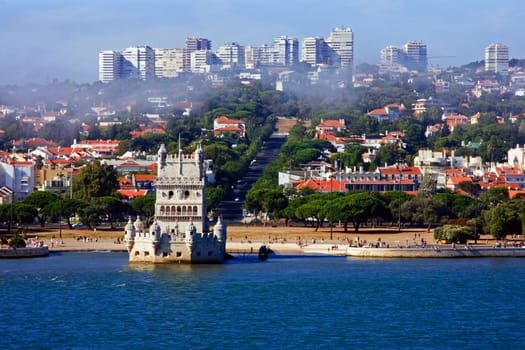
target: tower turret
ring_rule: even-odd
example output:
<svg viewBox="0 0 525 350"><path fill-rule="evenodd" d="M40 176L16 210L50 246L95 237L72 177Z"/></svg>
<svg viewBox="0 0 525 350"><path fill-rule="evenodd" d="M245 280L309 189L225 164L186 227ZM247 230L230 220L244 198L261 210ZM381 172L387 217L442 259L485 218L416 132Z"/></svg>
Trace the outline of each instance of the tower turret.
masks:
<svg viewBox="0 0 525 350"><path fill-rule="evenodd" d="M225 242L226 240L226 228L224 224L222 222L222 218L223 217L219 216L216 224L213 231L215 236L219 242L220 241Z"/></svg>
<svg viewBox="0 0 525 350"><path fill-rule="evenodd" d="M135 228L132 222L131 215L125 227L125 236L126 246L129 252L133 247L134 245L135 235Z"/></svg>
<svg viewBox="0 0 525 350"><path fill-rule="evenodd" d="M166 166L167 151L165 145L163 144L162 143L158 151L158 158L157 160L158 164L158 168L160 169Z"/></svg>

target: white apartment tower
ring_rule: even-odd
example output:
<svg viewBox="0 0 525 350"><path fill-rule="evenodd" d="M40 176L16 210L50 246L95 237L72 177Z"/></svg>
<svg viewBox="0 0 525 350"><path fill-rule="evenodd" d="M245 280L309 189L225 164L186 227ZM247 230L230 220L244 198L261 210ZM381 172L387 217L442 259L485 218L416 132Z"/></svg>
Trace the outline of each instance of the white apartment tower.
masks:
<svg viewBox="0 0 525 350"><path fill-rule="evenodd" d="M509 50L507 46L502 44L490 44L485 50L485 71L489 71L502 74L507 76L509 69Z"/></svg>
<svg viewBox="0 0 525 350"><path fill-rule="evenodd" d="M221 46L216 50L216 55L221 64L230 68L238 67L245 68L245 51L244 47L236 43L229 43Z"/></svg>
<svg viewBox="0 0 525 350"><path fill-rule="evenodd" d="M173 78L177 77L180 73L184 71L184 49L177 48L173 49L156 48L154 49L155 57L155 76L158 78Z"/></svg>
<svg viewBox="0 0 525 350"><path fill-rule="evenodd" d="M302 54L301 61L310 64L311 66L315 66L319 64L323 64L328 62L327 51L327 45L324 38L318 37L307 37L302 40Z"/></svg>
<svg viewBox="0 0 525 350"><path fill-rule="evenodd" d="M273 48L272 46L266 44L259 46L245 46L245 60L247 68L254 68L260 65L267 65L271 63L271 59Z"/></svg>
<svg viewBox="0 0 525 350"><path fill-rule="evenodd" d="M401 49L397 47L393 46L389 46L381 50L381 64L391 66L399 64L403 64L403 53Z"/></svg>
<svg viewBox="0 0 525 350"><path fill-rule="evenodd" d="M427 58L427 47L425 43L416 41L411 41L406 43L403 47L404 59L405 61L404 66L411 70L422 72L426 72L428 63Z"/></svg>
<svg viewBox="0 0 525 350"><path fill-rule="evenodd" d="M332 30L329 38L325 41L332 50L334 54L332 64L339 67L344 68L353 68L353 31L349 28L336 28Z"/></svg>
<svg viewBox="0 0 525 350"><path fill-rule="evenodd" d="M99 53L99 80L104 83L107 83L120 78L119 74L120 70L121 56L120 52L113 50L105 50Z"/></svg>
<svg viewBox="0 0 525 350"><path fill-rule="evenodd" d="M210 50L196 50L191 53L190 60L191 63L190 68L191 73L207 73L211 71L212 67L215 63L215 54Z"/></svg>
<svg viewBox="0 0 525 350"><path fill-rule="evenodd" d="M122 53L123 60L121 74L122 78L134 78L144 80L154 79L155 70L155 57L154 50L148 46L133 46L125 49Z"/></svg>
<svg viewBox="0 0 525 350"><path fill-rule="evenodd" d="M270 63L277 65L283 65L290 66L295 64L299 62L299 46L297 38L291 38L287 36L283 36L274 39L273 43L272 62Z"/></svg>
<svg viewBox="0 0 525 350"><path fill-rule="evenodd" d="M191 59L192 53L199 50L212 50L212 44L211 40L205 38L195 37L189 37L185 39L184 58L184 71L191 71L192 64Z"/></svg>

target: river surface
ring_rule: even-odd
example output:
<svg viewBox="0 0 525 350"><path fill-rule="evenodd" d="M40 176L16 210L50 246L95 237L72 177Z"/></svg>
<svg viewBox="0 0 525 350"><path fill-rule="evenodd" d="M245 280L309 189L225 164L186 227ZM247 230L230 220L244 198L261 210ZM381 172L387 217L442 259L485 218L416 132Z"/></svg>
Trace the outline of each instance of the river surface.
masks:
<svg viewBox="0 0 525 350"><path fill-rule="evenodd" d="M2 298L1 349L269 349L512 349L523 348L524 307L525 303L525 258L364 260L341 257L272 257L264 262L249 259L232 261L222 265L129 266L126 253L84 252L53 254L46 258L14 260L0 260L0 290Z"/></svg>

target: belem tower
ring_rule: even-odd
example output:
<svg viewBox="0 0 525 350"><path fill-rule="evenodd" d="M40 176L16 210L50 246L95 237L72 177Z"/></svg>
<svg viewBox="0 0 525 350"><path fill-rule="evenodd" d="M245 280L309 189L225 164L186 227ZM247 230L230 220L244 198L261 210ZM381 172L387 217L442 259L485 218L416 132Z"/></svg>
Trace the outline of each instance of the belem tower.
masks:
<svg viewBox="0 0 525 350"><path fill-rule="evenodd" d="M180 148L178 154L168 155L165 146L159 147L157 163L158 167L157 177L155 181L156 197L154 222L147 230L138 217L134 223L130 217L125 229L125 242L129 255L129 262L166 263L221 263L225 260L226 228L219 216L212 232L208 230L208 223L205 191L206 181L203 151L200 145L192 155L185 155Z"/></svg>

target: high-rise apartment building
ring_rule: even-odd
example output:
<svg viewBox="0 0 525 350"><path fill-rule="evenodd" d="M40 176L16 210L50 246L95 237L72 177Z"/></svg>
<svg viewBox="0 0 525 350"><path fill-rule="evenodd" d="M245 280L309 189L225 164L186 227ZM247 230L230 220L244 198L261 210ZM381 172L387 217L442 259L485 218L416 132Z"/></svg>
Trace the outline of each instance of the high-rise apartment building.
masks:
<svg viewBox="0 0 525 350"><path fill-rule="evenodd" d="M507 46L502 44L490 44L485 50L485 71L489 71L502 74L507 75L509 71L509 50Z"/></svg>
<svg viewBox="0 0 525 350"><path fill-rule="evenodd" d="M154 48L155 58L155 76L158 78L173 78L177 77L180 73L184 71L184 49L180 48L171 49L159 48Z"/></svg>
<svg viewBox="0 0 525 350"><path fill-rule="evenodd" d="M400 64L402 65L404 63L403 58L404 55L401 49L397 47L393 46L389 46L381 50L381 59L380 57L381 64L386 65L392 66Z"/></svg>
<svg viewBox="0 0 525 350"><path fill-rule="evenodd" d="M190 70L193 73L206 73L212 71L213 67L218 63L214 52L210 50L196 50L191 53L190 59L191 63Z"/></svg>
<svg viewBox="0 0 525 350"><path fill-rule="evenodd" d="M275 38L273 42L273 50L271 59L271 63L277 65L281 65L290 66L295 64L299 62L299 48L298 39L285 36L280 36L282 37Z"/></svg>
<svg viewBox="0 0 525 350"><path fill-rule="evenodd" d="M326 42L331 49L333 53L332 64L339 67L344 68L353 68L353 33L350 28L334 28Z"/></svg>
<svg viewBox="0 0 525 350"><path fill-rule="evenodd" d="M121 67L121 78L128 79L139 79L146 80L153 79L155 75L155 59L154 50L148 46L131 46L122 51L122 55L123 59Z"/></svg>
<svg viewBox="0 0 525 350"><path fill-rule="evenodd" d="M273 47L270 45L265 44L258 46L245 46L245 60L247 68L253 68L257 67L261 65L269 65L271 62Z"/></svg>
<svg viewBox="0 0 525 350"><path fill-rule="evenodd" d="M191 71L192 62L191 61L191 56L194 51L203 50L208 50L208 51L212 49L212 44L211 40L205 38L195 37L188 37L185 41L185 46L184 51L185 49L184 60L184 71Z"/></svg>
<svg viewBox="0 0 525 350"><path fill-rule="evenodd" d="M245 50L244 46L242 46L236 43L229 43L220 46L216 51L216 55L219 61L223 66L227 66L231 68L238 67L245 68Z"/></svg>
<svg viewBox="0 0 525 350"><path fill-rule="evenodd" d="M325 64L329 62L328 52L326 43L324 38L318 37L307 37L302 40L301 61L310 64L311 66L315 66L321 64Z"/></svg>
<svg viewBox="0 0 525 350"><path fill-rule="evenodd" d="M107 83L114 80L120 79L119 75L122 57L119 51L111 50L105 50L99 53L99 80L104 83Z"/></svg>
<svg viewBox="0 0 525 350"><path fill-rule="evenodd" d="M411 70L422 72L426 72L428 64L427 55L427 47L425 43L416 41L411 41L406 43L403 47L404 59L404 66Z"/></svg>
<svg viewBox="0 0 525 350"><path fill-rule="evenodd" d="M109 50L105 50L99 53L99 80L106 83L114 80L125 79L138 79L147 80L155 78L155 57L154 50L148 46L132 46L123 51Z"/></svg>

